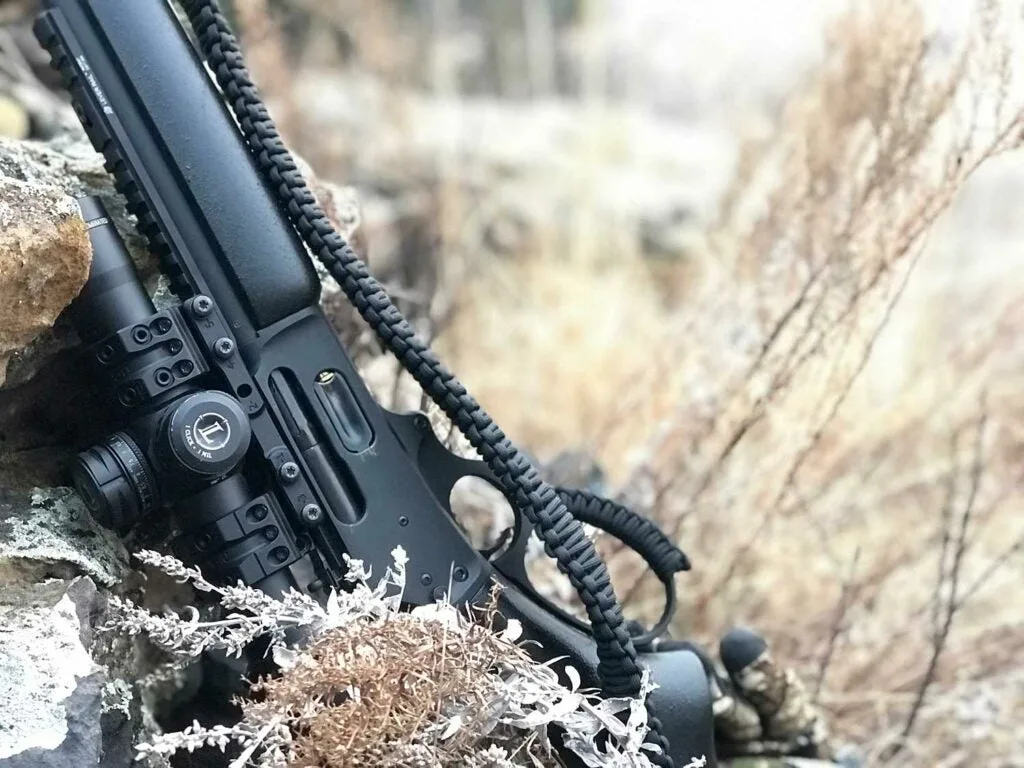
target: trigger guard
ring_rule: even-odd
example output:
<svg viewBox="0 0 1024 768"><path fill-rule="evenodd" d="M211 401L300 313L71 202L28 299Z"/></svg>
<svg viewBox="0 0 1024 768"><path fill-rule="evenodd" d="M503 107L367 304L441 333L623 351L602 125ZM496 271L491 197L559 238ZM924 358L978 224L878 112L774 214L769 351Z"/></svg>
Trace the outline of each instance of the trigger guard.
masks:
<svg viewBox="0 0 1024 768"><path fill-rule="evenodd" d="M484 480L501 493L501 484L483 460L475 459L466 459L451 452L436 436L425 414L417 412L401 414L387 412L393 431L411 455L415 456L417 465L424 479L438 500L454 518L450 498L455 485L464 477L474 477ZM521 565L515 574L526 580L525 565L526 549L533 527L526 518L511 505L513 512L512 539L499 559L514 552L519 554Z"/></svg>
<svg viewBox="0 0 1024 768"><path fill-rule="evenodd" d="M483 460L462 458L451 452L436 436L425 414L419 412L403 413L387 412L392 429L409 454L415 456L418 468L437 499L454 518L450 500L451 492L458 481L467 476L480 478L501 492L501 484ZM529 578L526 568L527 547L535 527L511 504L513 511L512 540L498 556L490 560L492 566L506 579L540 603L549 611L581 631L590 634L590 627L537 592Z"/></svg>

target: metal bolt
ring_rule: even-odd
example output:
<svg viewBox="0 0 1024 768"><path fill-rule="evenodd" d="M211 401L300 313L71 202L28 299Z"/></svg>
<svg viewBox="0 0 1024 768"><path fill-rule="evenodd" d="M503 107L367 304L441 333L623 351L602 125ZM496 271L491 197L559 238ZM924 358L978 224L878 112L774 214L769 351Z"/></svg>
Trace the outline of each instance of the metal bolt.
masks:
<svg viewBox="0 0 1024 768"><path fill-rule="evenodd" d="M172 323L170 319L166 317L162 317L157 319L153 325L153 328L155 332L162 335L168 333L172 328Z"/></svg>
<svg viewBox="0 0 1024 768"><path fill-rule="evenodd" d="M414 423L415 427L421 431L426 431L430 429L430 425L429 421L426 416L422 415L417 415L414 419Z"/></svg>
<svg viewBox="0 0 1024 768"><path fill-rule="evenodd" d="M428 586L432 584L433 580L432 576L428 573L423 573L420 577L420 583L424 586Z"/></svg>
<svg viewBox="0 0 1024 768"><path fill-rule="evenodd" d="M268 526L263 532L264 538L268 541L272 541L278 537L279 533L277 527L273 526Z"/></svg>
<svg viewBox="0 0 1024 768"><path fill-rule="evenodd" d="M213 303L211 299L205 295L201 295L196 297L192 305L192 311L195 316L202 318L209 316L212 311Z"/></svg>
<svg viewBox="0 0 1024 768"><path fill-rule="evenodd" d="M279 475L282 481L286 483L290 483L294 482L299 478L300 470L297 464L291 461L283 463L279 470Z"/></svg>
<svg viewBox="0 0 1024 768"><path fill-rule="evenodd" d="M269 510L267 506L263 504L257 504L250 509L249 513L250 517L256 521L262 521L268 516Z"/></svg>
<svg viewBox="0 0 1024 768"><path fill-rule="evenodd" d="M398 522L401 527L407 527L410 521L408 517L403 515L399 517Z"/></svg>
<svg viewBox="0 0 1024 768"><path fill-rule="evenodd" d="M213 348L218 357L225 359L229 358L233 354L235 347L234 342L230 339L226 337L223 337L214 342Z"/></svg>
<svg viewBox="0 0 1024 768"><path fill-rule="evenodd" d="M309 503L302 508L301 513L302 519L308 524L317 524L323 519L323 511L321 507L314 503Z"/></svg>
<svg viewBox="0 0 1024 768"><path fill-rule="evenodd" d="M444 587L438 586L433 589L432 596L435 601L441 601L445 599L447 595L447 591Z"/></svg>
<svg viewBox="0 0 1024 768"><path fill-rule="evenodd" d="M461 582L466 581L468 577L468 572L466 568L459 566L454 569L453 575L455 580Z"/></svg>

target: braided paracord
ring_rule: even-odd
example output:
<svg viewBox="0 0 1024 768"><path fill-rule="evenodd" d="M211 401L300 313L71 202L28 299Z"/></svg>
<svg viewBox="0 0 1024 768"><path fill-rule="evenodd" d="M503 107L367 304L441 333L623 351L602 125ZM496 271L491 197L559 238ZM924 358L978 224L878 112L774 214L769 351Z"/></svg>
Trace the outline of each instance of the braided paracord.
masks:
<svg viewBox="0 0 1024 768"><path fill-rule="evenodd" d="M587 611L599 658L598 673L607 696L635 696L639 693L641 674L638 658L606 568L579 522L569 513L561 499L453 375L418 336L346 241L336 232L314 198L280 136L247 71L238 43L215 0L180 0L207 60L262 172L272 186L296 229L378 337L473 445L499 481L510 501L527 517L539 535L549 556L553 557L578 594ZM662 748L661 754L646 753L664 767L672 767L658 719L650 712L650 740Z"/></svg>

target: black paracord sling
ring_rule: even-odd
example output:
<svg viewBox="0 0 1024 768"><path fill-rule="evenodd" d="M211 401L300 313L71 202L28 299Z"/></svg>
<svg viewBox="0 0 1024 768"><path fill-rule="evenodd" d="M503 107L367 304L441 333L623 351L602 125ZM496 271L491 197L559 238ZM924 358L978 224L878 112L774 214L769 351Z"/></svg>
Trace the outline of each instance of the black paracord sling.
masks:
<svg viewBox="0 0 1024 768"><path fill-rule="evenodd" d="M685 557L653 525L620 506L577 491L559 491L549 485L413 329L349 245L332 226L296 166L247 71L239 44L215 0L180 0L207 61L261 171L299 234L383 343L470 442L499 481L507 498L532 523L548 554L574 587L588 614L599 660L598 671L605 695L635 697L640 693L641 672L638 657L605 565L573 512L600 527L625 533L621 538L637 548L669 588L672 572L685 568ZM662 754L647 752L648 759L665 768L673 766L661 728L648 700L650 740L662 748ZM670 590L666 614L655 629L664 628L674 604L674 591Z"/></svg>

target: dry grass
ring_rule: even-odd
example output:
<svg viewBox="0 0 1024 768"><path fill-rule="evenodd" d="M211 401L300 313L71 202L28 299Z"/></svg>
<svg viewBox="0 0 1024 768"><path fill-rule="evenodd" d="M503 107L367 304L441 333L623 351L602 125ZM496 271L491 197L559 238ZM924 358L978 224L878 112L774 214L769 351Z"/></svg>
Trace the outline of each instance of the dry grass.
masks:
<svg viewBox="0 0 1024 768"><path fill-rule="evenodd" d="M668 263L648 259L631 218L607 217L592 192L604 169L642 161L624 124L589 102L573 156L550 171L484 173L483 189L466 183L468 154L432 158L438 253L453 255L441 285L447 320L437 342L445 358L510 434L542 455L581 445L599 457L628 498L675 534L696 565L680 582L683 598L675 630L710 643L733 622L756 625L811 681L842 735L864 746L872 764L923 765L1009 764L1024 754L1015 726L1024 711L1024 608L1012 595L1021 581L1024 523L1015 512L1021 501L1021 288L1006 281L958 298L961 312L952 322L941 317L955 284L936 295L917 287L937 270L931 234L941 232L977 173L1020 144L1022 130L1021 85L1012 64L1021 21L993 2L979 3L974 25L955 41L935 41L918 5L910 0L860 1L828 31L827 58L798 88L774 122L743 142L733 181L694 247ZM480 210L501 200L525 222L513 259L496 257L480 234ZM630 612L654 618L660 598L631 560L603 541ZM376 17L367 68L394 86L403 62L379 59L390 28ZM434 61L435 93L453 95L442 58ZM343 25L355 17L340 11L331 18Z"/></svg>

